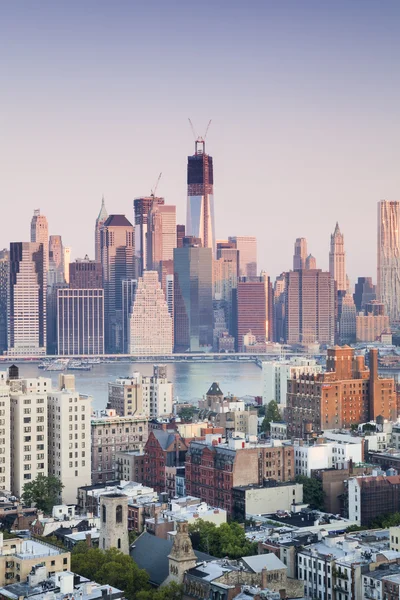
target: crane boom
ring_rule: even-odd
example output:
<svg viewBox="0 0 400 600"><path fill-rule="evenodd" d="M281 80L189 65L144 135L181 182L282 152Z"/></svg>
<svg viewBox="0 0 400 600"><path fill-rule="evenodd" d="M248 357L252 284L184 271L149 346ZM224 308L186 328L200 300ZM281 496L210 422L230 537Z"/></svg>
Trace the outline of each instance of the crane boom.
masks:
<svg viewBox="0 0 400 600"><path fill-rule="evenodd" d="M151 197L153 197L154 198L160 181L162 174L162 172L161 171L158 177L158 178L154 187L151 191Z"/></svg>

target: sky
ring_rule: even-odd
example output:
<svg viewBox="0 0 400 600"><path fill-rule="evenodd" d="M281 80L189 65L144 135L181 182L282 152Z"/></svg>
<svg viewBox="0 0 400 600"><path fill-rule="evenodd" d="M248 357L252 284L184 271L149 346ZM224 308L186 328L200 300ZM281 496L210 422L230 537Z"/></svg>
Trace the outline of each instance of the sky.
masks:
<svg viewBox="0 0 400 600"><path fill-rule="evenodd" d="M205 149L214 158L214 188L217 239L235 235L256 235L258 240L258 265L273 277L291 268L295 237L305 237L319 267L327 270L330 236L337 220L344 234L349 278L376 276L376 224L378 200L400 200L400 71L399 0L361 0L326 2L307 0L203 0L199 3L180 0L88 0L82 1L4 0L0 4L0 248L12 241L28 241L33 210L38 208L48 217L50 234L60 234L75 258L94 254L94 223L104 194L108 213L124 213L132 222L134 197L149 195L161 171L162 177L156 193L177 206L178 223L186 222L186 157L194 152L194 139L187 120L189 116L200 136L212 118Z"/></svg>

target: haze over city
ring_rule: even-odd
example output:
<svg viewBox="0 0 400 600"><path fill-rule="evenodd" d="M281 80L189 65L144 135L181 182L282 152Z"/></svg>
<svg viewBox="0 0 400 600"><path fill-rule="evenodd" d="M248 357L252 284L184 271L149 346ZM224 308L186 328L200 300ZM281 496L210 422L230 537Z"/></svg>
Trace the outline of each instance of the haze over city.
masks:
<svg viewBox="0 0 400 600"><path fill-rule="evenodd" d="M51 232L61 234L75 256L93 255L93 221L104 193L109 212L133 215L133 197L149 194L160 172L164 172L157 192L177 208L177 222L186 222L186 157L193 152L193 137L187 121L189 116L200 136L212 118L206 146L214 161L216 238L232 235L256 235L258 240L258 266L274 277L291 266L295 237L304 236L320 268L328 268L329 237L337 220L345 237L348 273L353 282L358 275L376 276L376 204L381 199L397 200L400 188L398 138L399 83L394 75L399 54L398 23L400 8L397 2L338 2L330 4L314 2L237 2L204 2L196 8L187 3L68 2L4 3L0 6L0 34L2 97L0 160L3 168L0 183L3 213L0 225L0 246L7 247L9 242L28 238L32 209L39 208L47 216Z"/></svg>

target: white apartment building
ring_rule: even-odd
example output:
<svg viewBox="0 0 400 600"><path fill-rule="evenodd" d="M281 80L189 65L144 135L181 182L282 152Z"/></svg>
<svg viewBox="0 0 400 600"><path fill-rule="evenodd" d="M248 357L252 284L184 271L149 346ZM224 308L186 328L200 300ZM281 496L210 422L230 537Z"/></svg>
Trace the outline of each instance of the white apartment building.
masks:
<svg viewBox="0 0 400 600"><path fill-rule="evenodd" d="M47 395L51 390L51 379L42 377L37 378L15 379L9 379L10 393L11 421L11 491L17 496L21 496L25 484L35 479L39 474L48 475L47 402Z"/></svg>
<svg viewBox="0 0 400 600"><path fill-rule="evenodd" d="M131 377L120 377L116 381L109 384L109 407L116 410L117 414L121 416L142 415L149 418L165 417L171 415L173 411L173 384L167 380L167 370L165 365L154 365L153 376L143 376L138 372L133 373Z"/></svg>
<svg viewBox="0 0 400 600"><path fill-rule="evenodd" d="M312 470L320 469L333 468L342 463L351 460L355 463L362 463L363 450L361 438L357 438L360 442L356 444L337 442L317 443L313 445L302 444L302 442L296 441L294 445L295 471L295 475L304 475L310 477Z"/></svg>
<svg viewBox="0 0 400 600"><path fill-rule="evenodd" d="M91 484L91 396L82 395L75 391L74 382L71 386L71 377L65 378L61 374L60 379L60 390L51 390L47 397L48 411L48 469L49 475L55 475L64 485L62 492L62 502L66 504L77 504L77 487ZM69 384L70 389L65 387L65 383Z"/></svg>
<svg viewBox="0 0 400 600"><path fill-rule="evenodd" d="M10 410L10 389L7 383L8 375L6 371L0 373L0 491L11 491L11 464L10 449L11 445Z"/></svg>
<svg viewBox="0 0 400 600"><path fill-rule="evenodd" d="M314 374L322 372L322 368L315 360L302 357L294 357L289 360L277 361L266 361L262 363L263 381L263 404L268 404L271 400L275 400L281 407L286 407L287 381L302 374Z"/></svg>

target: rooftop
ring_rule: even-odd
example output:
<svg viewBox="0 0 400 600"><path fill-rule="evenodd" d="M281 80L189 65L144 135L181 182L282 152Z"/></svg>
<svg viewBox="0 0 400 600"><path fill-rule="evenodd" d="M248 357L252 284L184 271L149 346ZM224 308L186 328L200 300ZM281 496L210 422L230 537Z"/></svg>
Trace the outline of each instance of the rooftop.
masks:
<svg viewBox="0 0 400 600"><path fill-rule="evenodd" d="M132 227L132 225L125 216L126 215L110 215L106 220L104 223L104 227L113 227L117 226L126 227Z"/></svg>

